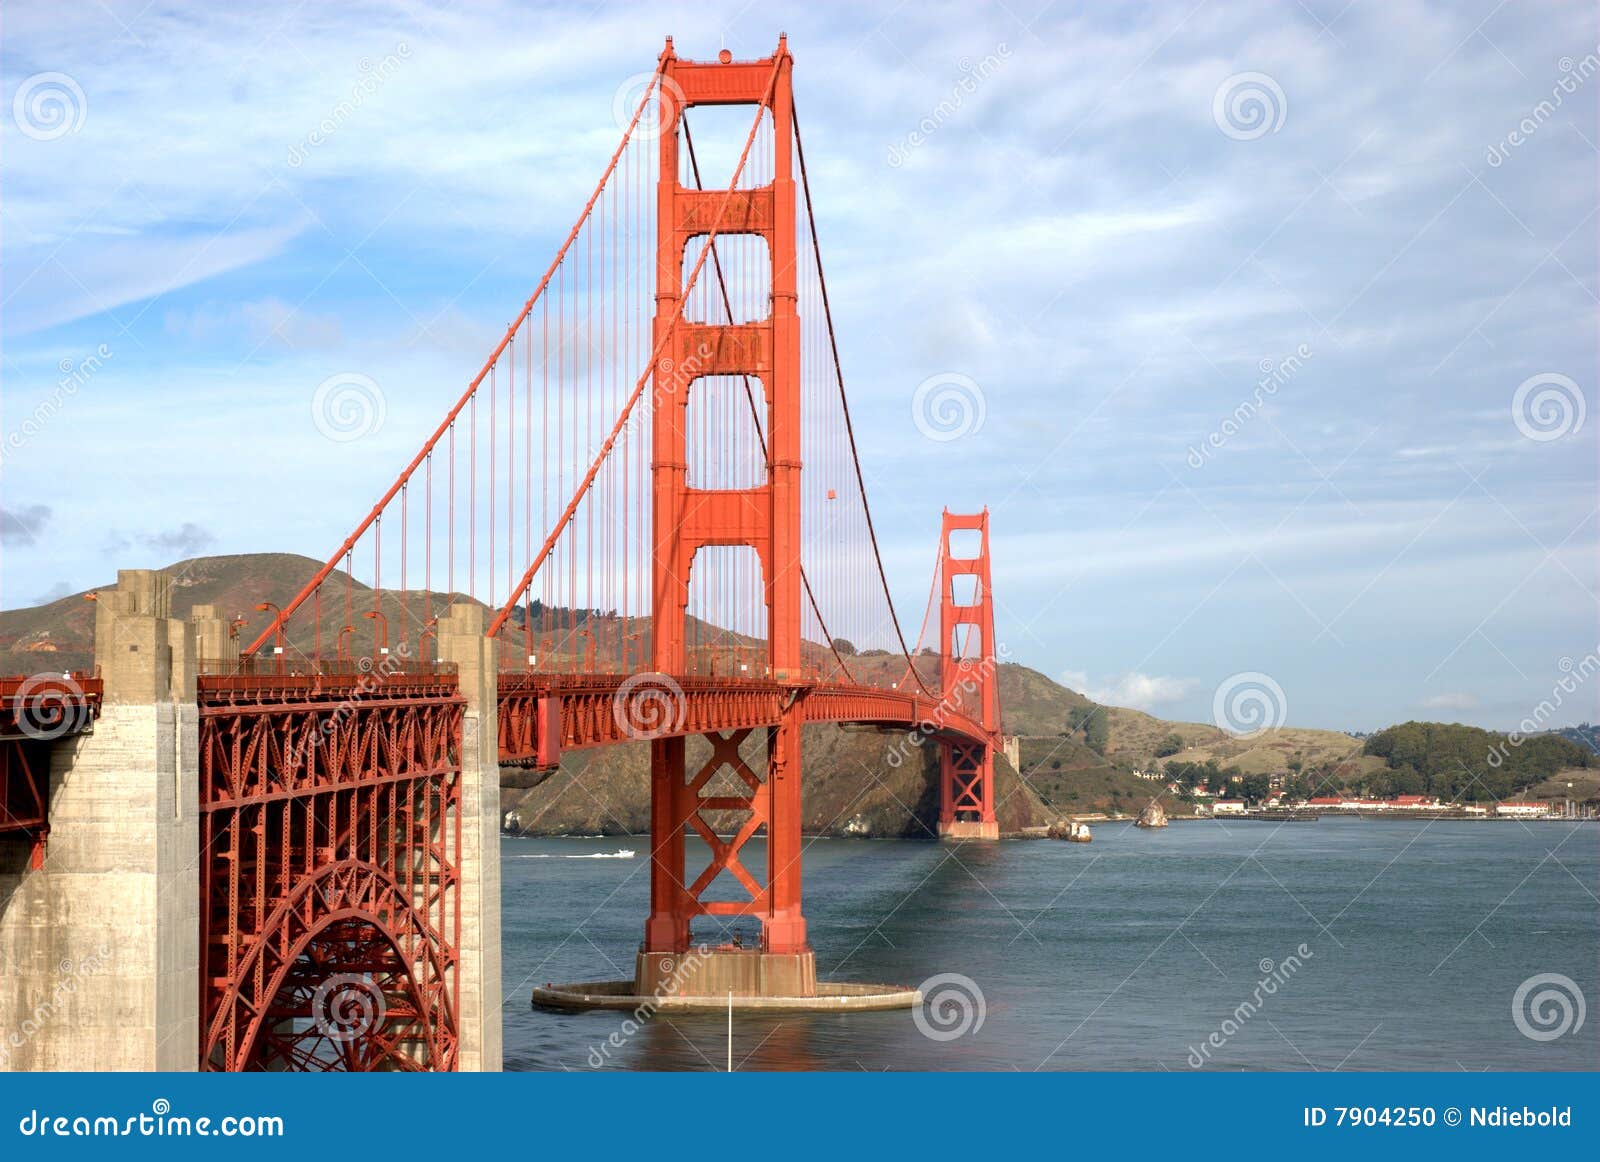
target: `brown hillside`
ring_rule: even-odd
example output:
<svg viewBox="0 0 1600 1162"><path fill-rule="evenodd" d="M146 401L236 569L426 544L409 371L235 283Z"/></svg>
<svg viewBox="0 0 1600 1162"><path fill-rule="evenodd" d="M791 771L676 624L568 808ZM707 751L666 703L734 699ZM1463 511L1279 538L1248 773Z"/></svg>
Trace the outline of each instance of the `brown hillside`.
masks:
<svg viewBox="0 0 1600 1162"><path fill-rule="evenodd" d="M1155 751L1175 733L1184 744L1174 759L1217 762L1250 773L1280 771L1296 757L1308 768L1326 762L1364 764L1359 741L1335 732L1287 728L1240 740L1208 725L1166 721L1136 710L1102 706L1027 667L1005 663L999 671L1003 729L1021 738L1021 775L1003 757L997 758L997 793L1003 830L1014 831L1048 822L1055 814L1131 813L1157 795L1172 814L1186 810L1132 771L1156 765ZM903 734L808 728L804 741L807 829L814 832L910 836L930 834L937 812L932 749L907 746ZM647 748L633 746L570 754L550 776L506 770L501 807L517 815L524 829L564 834L639 831L648 824ZM170 567L172 612L182 617L202 603L247 620L240 637L247 642L266 625L271 614L255 611L257 602L287 603L316 571L320 562L291 553L191 558ZM94 605L77 594L38 607L0 612L0 673L87 668L92 662ZM360 616L374 604L373 590L336 572L325 587L321 620L324 650L332 653L341 625L357 626L349 646L357 655L371 650L376 623ZM389 623L391 648L403 640L416 649L424 599L413 593L403 618L398 595L384 590L377 600ZM857 678L910 682L903 656L870 650L844 659ZM1068 714L1086 708L1102 711L1109 729L1103 755L1089 748L1082 731L1066 736ZM597 617L591 623L600 648L637 635L638 626L624 619ZM295 617L290 636L291 653L312 647L317 630L308 608ZM546 652L575 661L587 642L569 633ZM939 661L929 653L916 659L923 681L933 686ZM690 636L729 638L713 627L698 626ZM453 599L436 592L428 600L435 614ZM751 736L749 762L758 760L759 736ZM818 660L833 663L818 645ZM456 602L477 603L457 593Z"/></svg>

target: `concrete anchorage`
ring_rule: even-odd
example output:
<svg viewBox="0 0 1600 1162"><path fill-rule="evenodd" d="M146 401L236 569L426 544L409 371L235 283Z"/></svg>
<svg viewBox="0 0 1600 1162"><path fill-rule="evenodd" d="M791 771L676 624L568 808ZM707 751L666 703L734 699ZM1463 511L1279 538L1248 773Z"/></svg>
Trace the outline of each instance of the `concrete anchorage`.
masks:
<svg viewBox="0 0 1600 1162"><path fill-rule="evenodd" d="M170 583L164 571L123 570L115 588L97 595L95 652L104 682L104 705L91 733L60 739L50 749L49 792L52 832L41 871L29 871L25 858L7 851L0 875L0 1068L15 1070L194 1070L198 1062L198 773L195 686L197 647L227 633L211 607L199 607L193 627L170 618Z"/></svg>

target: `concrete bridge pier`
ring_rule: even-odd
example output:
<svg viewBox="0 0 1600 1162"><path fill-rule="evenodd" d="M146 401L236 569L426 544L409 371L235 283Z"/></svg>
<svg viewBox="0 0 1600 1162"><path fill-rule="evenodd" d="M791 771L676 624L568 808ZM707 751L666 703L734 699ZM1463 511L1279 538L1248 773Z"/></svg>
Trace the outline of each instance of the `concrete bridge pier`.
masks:
<svg viewBox="0 0 1600 1162"><path fill-rule="evenodd" d="M499 846L500 819L499 798L498 680L494 641L486 637L483 608L457 604L437 625L438 658L458 666L460 690L465 699L460 760L462 828L461 861L461 984L457 1004L460 1071L500 1071L502 1064L501 904Z"/></svg>
<svg viewBox="0 0 1600 1162"><path fill-rule="evenodd" d="M60 739L51 748L48 794L52 831L42 869L28 870L25 851L4 853L0 879L0 1067L15 1070L194 1070L198 1052L198 791L195 633L169 616L169 582L163 571L123 570L114 589L98 594L95 652L104 682L104 707L91 733ZM212 617L204 632L215 636L221 623Z"/></svg>

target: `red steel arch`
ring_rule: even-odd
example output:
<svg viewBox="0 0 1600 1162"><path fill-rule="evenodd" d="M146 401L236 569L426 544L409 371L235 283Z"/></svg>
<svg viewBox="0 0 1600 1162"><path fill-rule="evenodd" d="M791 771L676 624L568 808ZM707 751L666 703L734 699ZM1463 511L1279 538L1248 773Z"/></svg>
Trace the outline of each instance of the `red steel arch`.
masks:
<svg viewBox="0 0 1600 1162"><path fill-rule="evenodd" d="M304 1070L454 1070L457 1050L452 953L403 891L383 870L361 861L345 860L316 870L298 883L290 896L279 903L217 1000L202 1050L206 1068L239 1071L275 1067ZM330 1044L338 1048L331 1054L318 1052Z"/></svg>
<svg viewBox="0 0 1600 1162"><path fill-rule="evenodd" d="M377 1068L454 1070L457 1064L461 853L460 755L463 702L451 672L351 668L330 674L204 675L198 681L201 797L201 1067L212 1070ZM345 977L349 996L317 995L318 986ZM375 1015L351 1023L337 1006L363 1005Z"/></svg>

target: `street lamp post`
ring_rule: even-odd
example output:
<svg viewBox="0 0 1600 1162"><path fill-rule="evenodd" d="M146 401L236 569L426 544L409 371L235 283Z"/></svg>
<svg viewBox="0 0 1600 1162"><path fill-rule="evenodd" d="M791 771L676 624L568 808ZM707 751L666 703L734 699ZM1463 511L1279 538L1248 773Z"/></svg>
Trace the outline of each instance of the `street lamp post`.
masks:
<svg viewBox="0 0 1600 1162"><path fill-rule="evenodd" d="M281 664L285 650L285 637L284 620L281 608L275 603L268 601L257 602L255 607L257 611L274 613L274 654Z"/></svg>
<svg viewBox="0 0 1600 1162"><path fill-rule="evenodd" d="M363 615L365 619L377 621L379 629L379 654L385 656L389 653L387 642L388 635L387 624L387 617L380 611L375 609L367 611Z"/></svg>

